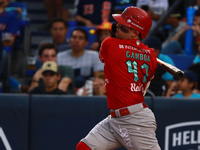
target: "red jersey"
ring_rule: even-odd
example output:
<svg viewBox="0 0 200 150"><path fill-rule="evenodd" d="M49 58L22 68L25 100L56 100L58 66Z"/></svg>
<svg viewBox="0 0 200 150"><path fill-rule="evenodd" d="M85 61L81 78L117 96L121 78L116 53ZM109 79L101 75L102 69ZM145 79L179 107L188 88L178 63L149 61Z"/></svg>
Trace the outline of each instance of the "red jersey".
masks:
<svg viewBox="0 0 200 150"><path fill-rule="evenodd" d="M112 38L110 37L105 39L102 43L100 50L100 60L105 63L104 70L105 76L105 80L107 95L108 109L117 109L125 107L139 103L144 102L144 98L143 94L146 86L149 81L153 79L157 66L156 56L153 49L147 48L149 47L140 42L142 41L136 39L132 40Z"/></svg>

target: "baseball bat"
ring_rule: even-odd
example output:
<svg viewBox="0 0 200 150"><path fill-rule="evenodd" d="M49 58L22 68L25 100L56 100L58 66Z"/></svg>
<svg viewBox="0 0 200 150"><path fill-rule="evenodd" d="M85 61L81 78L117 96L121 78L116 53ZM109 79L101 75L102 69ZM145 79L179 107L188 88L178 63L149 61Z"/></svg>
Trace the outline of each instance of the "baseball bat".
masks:
<svg viewBox="0 0 200 150"><path fill-rule="evenodd" d="M172 65L161 60L157 58L157 60L158 64L159 64L168 72L174 76L174 78L179 79L181 79L183 77L184 73L183 71L176 67Z"/></svg>

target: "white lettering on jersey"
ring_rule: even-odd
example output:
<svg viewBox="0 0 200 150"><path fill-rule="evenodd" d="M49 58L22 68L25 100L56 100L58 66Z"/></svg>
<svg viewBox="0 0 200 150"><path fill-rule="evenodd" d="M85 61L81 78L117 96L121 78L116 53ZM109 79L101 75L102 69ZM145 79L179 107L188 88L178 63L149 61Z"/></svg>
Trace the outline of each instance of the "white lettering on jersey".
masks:
<svg viewBox="0 0 200 150"><path fill-rule="evenodd" d="M109 82L109 80L107 79L105 79L105 87Z"/></svg>
<svg viewBox="0 0 200 150"><path fill-rule="evenodd" d="M143 84L139 85L136 85L136 83L130 83L131 85L131 91L134 92L144 92L144 85Z"/></svg>

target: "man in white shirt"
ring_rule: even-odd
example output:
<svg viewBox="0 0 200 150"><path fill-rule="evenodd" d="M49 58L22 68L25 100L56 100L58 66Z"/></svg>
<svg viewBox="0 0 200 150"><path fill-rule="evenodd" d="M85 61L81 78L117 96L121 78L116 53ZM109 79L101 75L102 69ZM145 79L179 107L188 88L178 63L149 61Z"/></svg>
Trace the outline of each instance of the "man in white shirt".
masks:
<svg viewBox="0 0 200 150"><path fill-rule="evenodd" d="M63 52L58 53L58 57L57 62L59 65L66 65L70 66L74 69L75 81L75 85L76 87L80 87L83 85L79 85L80 83L80 79L85 80L91 79L92 78L96 76L101 72L103 71L103 65L100 61L98 57L98 52L89 50L86 50L85 48L88 44L88 35L86 31L80 28L78 28L73 30L69 41L71 46L71 50L67 50Z"/></svg>

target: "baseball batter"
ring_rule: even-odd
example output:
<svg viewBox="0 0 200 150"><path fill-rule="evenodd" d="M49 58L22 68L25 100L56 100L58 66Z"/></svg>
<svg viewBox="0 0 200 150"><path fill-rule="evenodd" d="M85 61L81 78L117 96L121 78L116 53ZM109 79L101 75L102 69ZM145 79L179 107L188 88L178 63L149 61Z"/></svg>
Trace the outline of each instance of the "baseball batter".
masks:
<svg viewBox="0 0 200 150"><path fill-rule="evenodd" d="M126 147L129 150L160 150L155 133L156 127L156 123L154 115L144 102L144 96L148 87L149 83L153 78L157 65L156 56L153 50L149 48L141 42L141 39L146 37L151 27L152 22L151 18L146 11L136 7L128 7L120 14L113 14L113 18L117 21L116 30L116 38L109 37L104 40L100 49L100 59L105 65L104 69L106 86L108 107L110 110L110 115L94 127L85 138L80 141L77 146L77 150L110 150L118 148L122 146Z"/></svg>

